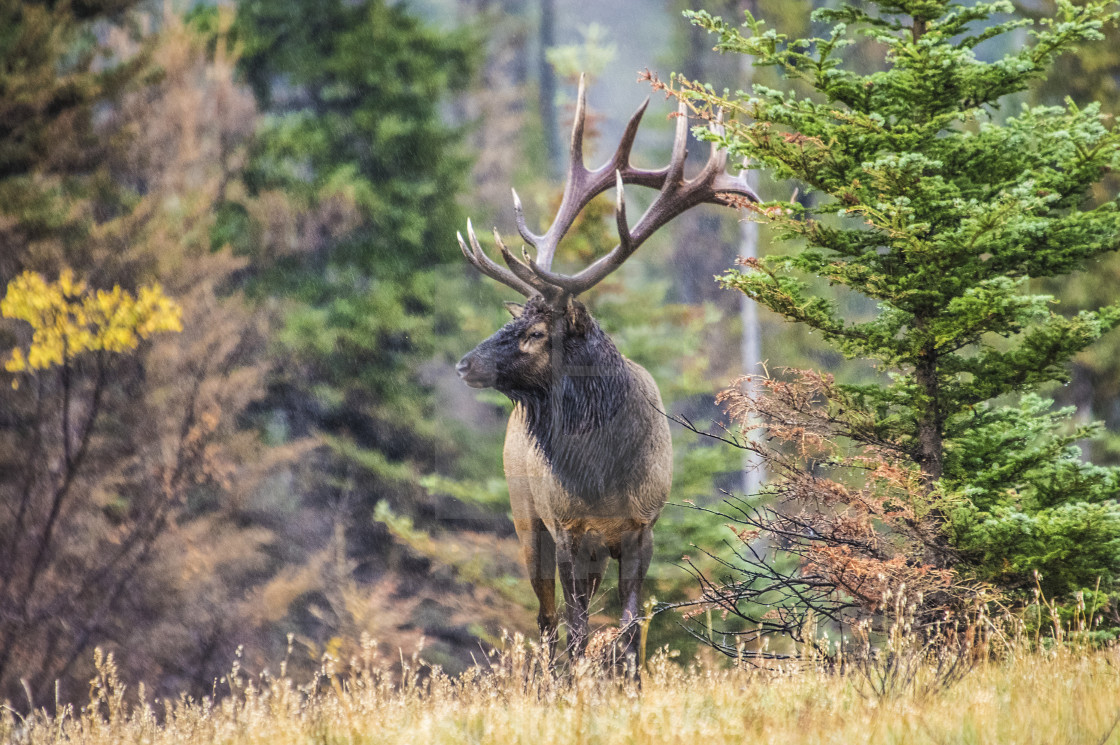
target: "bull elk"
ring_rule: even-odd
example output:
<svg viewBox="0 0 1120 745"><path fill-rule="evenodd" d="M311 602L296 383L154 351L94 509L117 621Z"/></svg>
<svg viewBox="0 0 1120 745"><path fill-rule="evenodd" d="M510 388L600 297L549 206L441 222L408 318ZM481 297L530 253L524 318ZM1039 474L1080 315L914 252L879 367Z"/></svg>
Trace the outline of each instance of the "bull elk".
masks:
<svg viewBox="0 0 1120 745"><path fill-rule="evenodd" d="M668 497L673 472L670 434L657 384L646 370L623 356L578 298L625 262L657 229L687 210L727 192L759 201L743 180L725 173L727 155L713 144L708 161L696 178L684 179L688 122L684 102L680 102L670 164L658 170L639 169L630 164L630 152L649 98L632 115L614 155L597 170L587 170L582 159L586 86L581 78L570 146L570 162L561 205L551 227L541 236L529 231L516 190L513 199L518 232L535 253L535 258L523 247L521 260L511 254L496 229L493 235L506 267L496 264L482 249L469 220L467 227L469 243L457 235L463 254L476 269L527 297L525 304L506 303L514 319L461 359L456 368L464 383L475 388L493 387L516 404L508 423L503 456L515 527L531 583L539 602L538 626L551 654L558 638L554 579L558 569L567 615L569 653L582 656L587 644L589 602L602 579L609 555L619 562L618 590L622 607L620 642L626 655L637 654L640 591L652 557L652 529ZM612 186L616 188L616 222L620 242L608 253L573 276L553 272L551 266L558 244L585 205ZM624 183L660 190L655 199L633 229L629 225L623 191Z"/></svg>

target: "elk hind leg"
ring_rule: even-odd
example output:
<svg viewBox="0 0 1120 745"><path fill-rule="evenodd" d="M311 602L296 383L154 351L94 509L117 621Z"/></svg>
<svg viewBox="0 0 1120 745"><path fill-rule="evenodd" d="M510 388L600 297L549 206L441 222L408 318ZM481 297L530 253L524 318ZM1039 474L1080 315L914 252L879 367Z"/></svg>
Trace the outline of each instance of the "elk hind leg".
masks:
<svg viewBox="0 0 1120 745"><path fill-rule="evenodd" d="M636 678L639 674L638 668L641 624L643 619L640 614L641 602L641 588L650 565L653 551L652 525L648 525L623 533L619 558L619 578L618 589L622 612L620 626L620 641L627 664Z"/></svg>
<svg viewBox="0 0 1120 745"><path fill-rule="evenodd" d="M572 657L582 657L586 651L589 628L589 603L602 578L605 563L608 555L600 536L593 532L582 532L578 534L561 528L555 535L557 564L564 598L568 625L568 640L567 649Z"/></svg>

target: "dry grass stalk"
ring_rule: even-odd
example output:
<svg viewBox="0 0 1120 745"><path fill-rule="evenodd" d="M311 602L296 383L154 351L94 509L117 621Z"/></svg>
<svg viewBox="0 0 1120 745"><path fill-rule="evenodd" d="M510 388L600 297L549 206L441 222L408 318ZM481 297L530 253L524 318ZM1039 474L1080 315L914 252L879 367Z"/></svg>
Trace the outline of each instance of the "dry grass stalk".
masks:
<svg viewBox="0 0 1120 745"><path fill-rule="evenodd" d="M1115 742L1120 682L1118 650L1087 652L1061 646L1039 653L1022 644L997 663L979 662L971 675L951 686L911 686L890 697L867 696L867 682L859 674L835 675L813 666L786 665L767 670L674 664L663 651L651 658L641 690L586 667L562 678L542 669L540 650L511 638L505 650L455 680L414 657L383 659L369 640L349 663L326 658L317 677L301 684L284 675L249 674L236 665L215 687L214 695L201 700L146 701L143 693L124 690L111 656L99 657L88 704L20 717L0 708L0 741L14 743L109 745L138 742L166 745L333 742L346 743L530 743L538 745L578 742L693 743L700 739L759 743L933 742ZM906 668L921 681L938 674L928 661Z"/></svg>

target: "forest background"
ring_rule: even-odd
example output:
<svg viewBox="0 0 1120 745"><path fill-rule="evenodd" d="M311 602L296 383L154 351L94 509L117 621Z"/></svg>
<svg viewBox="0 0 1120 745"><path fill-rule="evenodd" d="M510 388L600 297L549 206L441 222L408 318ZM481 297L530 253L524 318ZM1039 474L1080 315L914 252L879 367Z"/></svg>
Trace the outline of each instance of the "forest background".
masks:
<svg viewBox="0 0 1120 745"><path fill-rule="evenodd" d="M317 668L325 654L345 660L368 636L390 652L422 647L426 661L460 671L509 631L533 633L535 608L519 566L500 462L506 400L461 386L453 362L501 325L503 292L478 276L460 259L453 235L467 220L512 234L511 186L517 187L531 217L546 222L558 203L564 136L578 72L588 72L598 152L609 152L627 116L650 92L637 73L670 71L736 89L751 70L711 51L712 40L679 17L687 6L734 18L748 8L791 35L808 32L811 2L572 2L549 0L432 0L410 4L247 0L238 5L168 5L121 0L73 4L3 1L0 17L0 284L36 271L71 304L118 286L138 300L164 295L182 308L178 323L156 324L135 309L144 338L117 351L65 348L33 374L8 365L0 392L0 697L42 703L83 694L97 645L116 652L123 676L163 695L207 691L233 660L253 671L287 660L292 673ZM759 311L760 352L744 342L741 298L713 281L745 250L741 214L712 206L686 215L590 297L590 305L625 354L651 369L672 412L702 425L720 420L715 393L759 364L820 369L854 383L874 373L817 343L805 330ZM701 547L718 552L726 527L686 503L711 504L746 488L741 452L712 445L677 427L674 495L660 523L649 593L667 602L698 592L679 559ZM1048 393L1082 420L1103 419L1108 433L1120 432L1120 360L1115 332L1076 359L1069 384ZM1120 48L1113 38L1060 62L1059 84L1022 100L1099 100L1116 112ZM1073 310L1111 301L1120 271L1116 257L1049 289ZM661 163L668 152L673 107L656 97L638 140L638 163ZM606 200L580 225L562 260L585 263L612 240ZM694 643L667 612L654 621L650 643L693 652ZM1107 435L1084 446L1096 464L1120 463L1120 439ZM28 347L28 323L0 320L0 350ZM870 312L852 297L836 296L848 319ZM766 198L788 197L790 184L761 183ZM754 236L761 254L774 250L765 231ZM614 616L609 585L597 603Z"/></svg>

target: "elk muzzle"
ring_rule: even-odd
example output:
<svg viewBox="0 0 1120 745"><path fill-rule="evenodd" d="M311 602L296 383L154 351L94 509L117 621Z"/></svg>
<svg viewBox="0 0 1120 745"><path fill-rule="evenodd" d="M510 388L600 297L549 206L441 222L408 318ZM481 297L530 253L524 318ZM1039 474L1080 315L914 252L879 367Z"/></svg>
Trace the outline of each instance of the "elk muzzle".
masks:
<svg viewBox="0 0 1120 745"><path fill-rule="evenodd" d="M472 350L457 363L456 370L463 382L473 388L482 388L493 387L496 381L496 369L479 355L476 350Z"/></svg>

